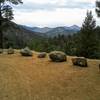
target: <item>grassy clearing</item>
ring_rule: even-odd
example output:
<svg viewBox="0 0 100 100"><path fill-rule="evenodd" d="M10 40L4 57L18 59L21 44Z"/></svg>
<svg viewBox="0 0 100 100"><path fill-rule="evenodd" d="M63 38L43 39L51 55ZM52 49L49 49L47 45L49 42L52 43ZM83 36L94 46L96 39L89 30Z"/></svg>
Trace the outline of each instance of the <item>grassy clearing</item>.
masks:
<svg viewBox="0 0 100 100"><path fill-rule="evenodd" d="M46 58L41 59L37 58L37 54L36 53L32 56L34 57L23 57L18 53L17 53L13 55L1 54L0 57L0 100L100 100L100 74L98 70L98 66L100 62L100 60L88 60L88 63L89 67L87 68L83 68L77 67L72 65L71 58L72 57L68 57L68 61L67 62L59 63L54 63L49 61L48 57Z"/></svg>

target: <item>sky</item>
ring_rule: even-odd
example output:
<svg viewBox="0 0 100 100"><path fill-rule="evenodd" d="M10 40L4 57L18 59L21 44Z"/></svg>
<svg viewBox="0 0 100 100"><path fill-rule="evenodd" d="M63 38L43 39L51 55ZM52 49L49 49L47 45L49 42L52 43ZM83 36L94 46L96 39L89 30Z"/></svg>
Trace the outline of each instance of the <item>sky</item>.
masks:
<svg viewBox="0 0 100 100"><path fill-rule="evenodd" d="M94 18L97 20L97 24L99 25L100 23L100 19L97 18L95 11L95 1L97 0L23 0L23 4L22 4L15 6L14 7L14 19L13 21L17 23L18 24L19 24L35 27L35 26L42 27L50 27L65 26L69 26L76 25L81 26L83 22L86 15L87 10L92 10Z"/></svg>

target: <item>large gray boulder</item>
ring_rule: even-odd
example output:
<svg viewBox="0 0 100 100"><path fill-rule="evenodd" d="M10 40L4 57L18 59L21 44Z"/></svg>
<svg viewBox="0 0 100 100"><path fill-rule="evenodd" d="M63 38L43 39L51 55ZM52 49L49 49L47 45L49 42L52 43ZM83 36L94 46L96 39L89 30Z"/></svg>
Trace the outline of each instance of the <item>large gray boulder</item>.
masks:
<svg viewBox="0 0 100 100"><path fill-rule="evenodd" d="M27 47L23 49L20 51L20 52L22 56L32 56L33 54L29 48Z"/></svg>
<svg viewBox="0 0 100 100"><path fill-rule="evenodd" d="M88 66L87 63L87 59L83 57L75 57L77 58L72 58L72 61L73 65L79 66L82 67L87 67Z"/></svg>
<svg viewBox="0 0 100 100"><path fill-rule="evenodd" d="M7 51L8 54L14 54L14 49L10 47Z"/></svg>
<svg viewBox="0 0 100 100"><path fill-rule="evenodd" d="M64 52L58 51L54 51L49 54L49 58L54 62L63 62L67 60L66 55Z"/></svg>
<svg viewBox="0 0 100 100"><path fill-rule="evenodd" d="M46 52L42 52L38 54L38 58L45 58L47 54Z"/></svg>

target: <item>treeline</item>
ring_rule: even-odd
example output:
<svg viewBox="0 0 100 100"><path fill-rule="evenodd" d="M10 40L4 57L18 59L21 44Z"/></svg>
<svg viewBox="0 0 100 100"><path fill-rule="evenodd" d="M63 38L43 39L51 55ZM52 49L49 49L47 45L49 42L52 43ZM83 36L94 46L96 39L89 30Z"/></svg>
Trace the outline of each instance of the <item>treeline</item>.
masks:
<svg viewBox="0 0 100 100"><path fill-rule="evenodd" d="M80 32L73 35L63 36L65 35L58 35L57 37L51 38L41 38L37 39L37 38L32 40L32 41L29 42L27 46L28 46L33 50L40 52L48 52L56 50L65 52L67 55L74 56L81 56L80 51L80 46L79 48L80 43L79 38L80 40L80 33ZM99 41L100 37L100 27L98 27L94 30L96 30L97 39L99 42L99 46L98 45L99 51L98 49L97 54L94 55L94 57L86 57L89 58L100 58L100 41ZM88 38L87 39L88 41ZM87 49L86 50L87 52Z"/></svg>
<svg viewBox="0 0 100 100"><path fill-rule="evenodd" d="M100 58L100 26L96 27L96 22L92 15L92 14L91 10L90 13L88 10L87 15L82 25L82 26L81 30L77 33L73 35L63 36L65 35L58 35L57 37L51 38L44 38L34 39L27 45L32 49L38 51L42 51L49 52L55 50L63 51L64 52L68 55L85 56L83 57L90 58L96 58L96 59Z"/></svg>

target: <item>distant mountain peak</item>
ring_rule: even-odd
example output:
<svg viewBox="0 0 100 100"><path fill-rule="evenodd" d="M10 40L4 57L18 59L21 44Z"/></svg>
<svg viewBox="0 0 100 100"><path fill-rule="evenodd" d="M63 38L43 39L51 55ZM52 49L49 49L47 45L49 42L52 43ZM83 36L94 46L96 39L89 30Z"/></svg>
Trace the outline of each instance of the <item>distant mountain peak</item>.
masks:
<svg viewBox="0 0 100 100"><path fill-rule="evenodd" d="M80 27L76 25L73 25L69 27L72 29L80 30Z"/></svg>

